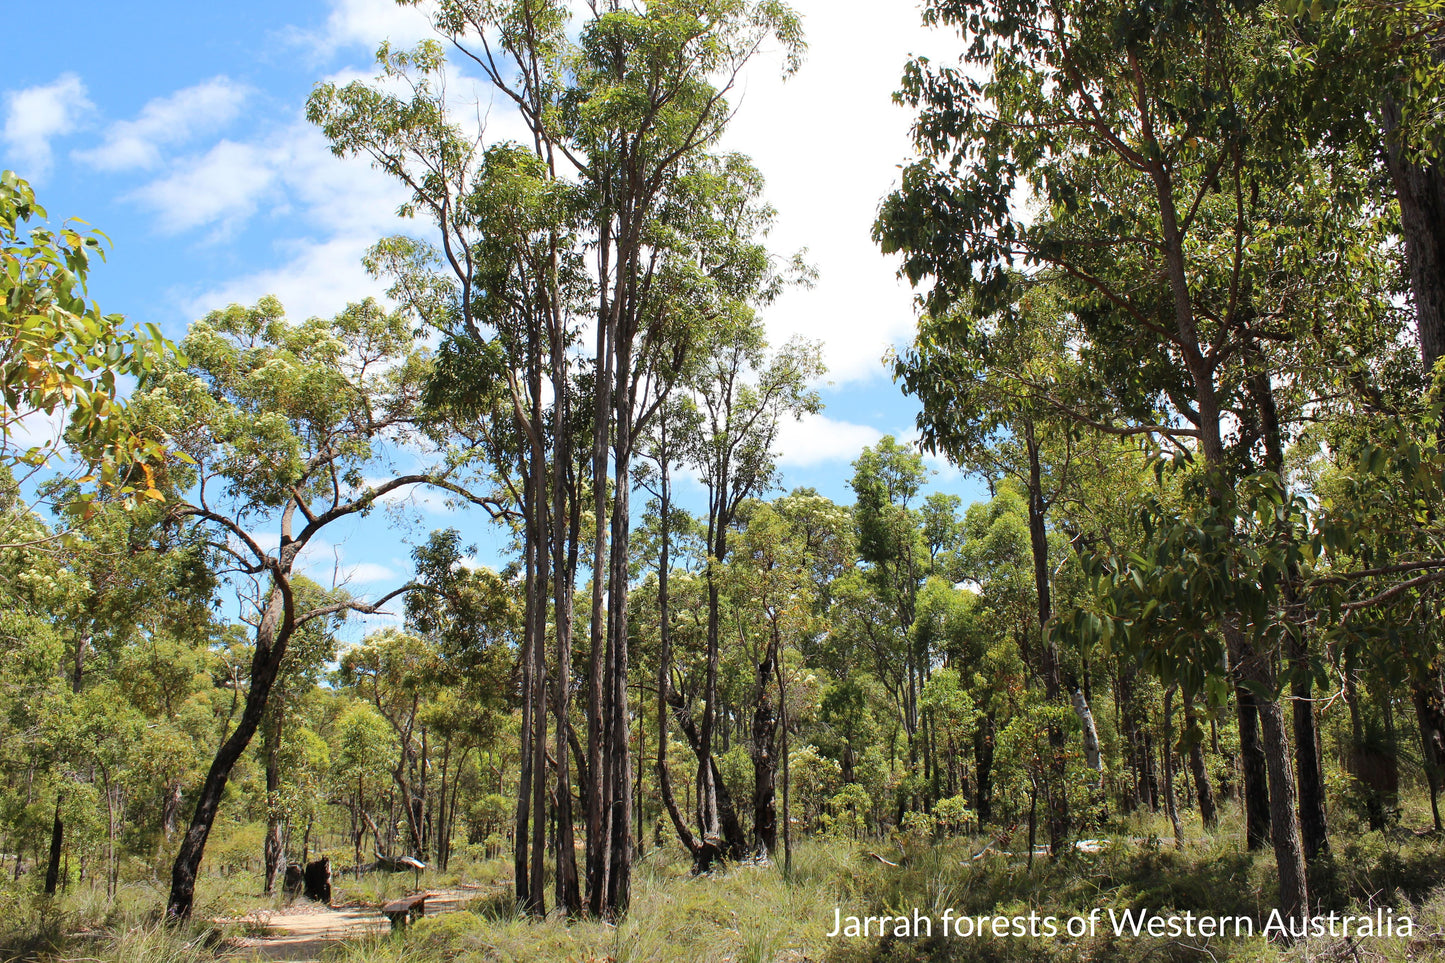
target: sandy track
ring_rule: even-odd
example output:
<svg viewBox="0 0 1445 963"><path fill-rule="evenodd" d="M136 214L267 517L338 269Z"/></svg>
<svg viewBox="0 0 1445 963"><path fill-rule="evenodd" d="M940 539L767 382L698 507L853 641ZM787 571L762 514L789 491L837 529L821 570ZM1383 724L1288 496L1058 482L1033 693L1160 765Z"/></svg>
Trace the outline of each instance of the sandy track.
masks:
<svg viewBox="0 0 1445 963"><path fill-rule="evenodd" d="M302 961L315 961L327 947L338 943L387 933L391 925L375 906L358 906L327 907L301 900L281 912L261 912L252 917L267 928L265 935L238 938L232 942L236 950L228 955L233 959ZM483 892L482 887L463 887L458 889L428 890L427 916L454 911Z"/></svg>

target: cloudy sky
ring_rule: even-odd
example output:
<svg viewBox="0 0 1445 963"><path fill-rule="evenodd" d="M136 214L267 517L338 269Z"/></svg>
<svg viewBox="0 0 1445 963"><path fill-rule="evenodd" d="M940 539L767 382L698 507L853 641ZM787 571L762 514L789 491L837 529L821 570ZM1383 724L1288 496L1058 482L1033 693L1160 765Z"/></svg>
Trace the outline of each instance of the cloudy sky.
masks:
<svg viewBox="0 0 1445 963"><path fill-rule="evenodd" d="M155 323L177 339L189 321L216 307L273 292L295 317L333 313L350 300L380 291L358 265L361 252L380 235L425 227L393 216L403 194L364 162L337 160L301 114L313 83L370 76L377 43L409 44L429 33L422 14L388 0L256 0L243 4L200 4L156 0L114 5L82 0L60 18L44 4L26 4L5 14L11 38L0 100L0 163L31 180L54 221L79 216L108 234L114 246L91 291L104 310ZM916 408L892 383L880 360L888 347L911 337L914 316L909 292L868 238L879 199L895 184L907 151L908 114L890 101L904 63L914 53L944 59L959 48L955 37L923 29L913 0L862 4L823 0L797 0L810 50L800 73L782 83L778 56L765 54L750 67L733 102L739 108L725 146L750 154L768 179L768 197L780 213L771 244L782 254L805 248L820 277L814 288L788 292L766 317L775 344L796 333L823 342L829 373L822 387L826 411L788 429L783 438L783 486L812 485L834 498L852 501L845 483L858 450L885 434L910 434ZM405 558L345 558L345 549L328 550L325 567L348 571L356 584L382 582L407 567ZM935 487L977 498L979 487L936 462ZM506 126L501 105L489 106L482 92L481 106Z"/></svg>

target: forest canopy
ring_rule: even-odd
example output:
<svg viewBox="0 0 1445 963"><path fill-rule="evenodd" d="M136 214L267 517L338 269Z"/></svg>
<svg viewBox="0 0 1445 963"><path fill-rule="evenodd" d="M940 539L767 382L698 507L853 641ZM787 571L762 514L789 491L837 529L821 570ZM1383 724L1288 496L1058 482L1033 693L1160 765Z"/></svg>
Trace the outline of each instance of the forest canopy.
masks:
<svg viewBox="0 0 1445 963"><path fill-rule="evenodd" d="M374 238L362 263L378 286L325 317L291 315L277 296L202 312L175 341L88 302L87 274L109 239L83 225L51 226L23 170L0 177L0 375L0 864L28 959L64 951L81 914L34 938L63 901L94 893L116 914L144 886L151 925L104 938L106 958L138 958L137 936L208 953L195 928L228 918L237 893L280 910L302 890L331 907L333 886L400 931L425 899L470 905L466 923L422 922L388 951L424 958L555 958L559 938L620 959L617 940L687 930L696 954L736 952L702 920L777 911L755 959L896 959L892 938L829 942L831 920L927 905L981 913L1144 906L1294 921L1282 937L1222 939L1206 955L1240 960L1363 945L1379 959L1405 958L1409 942L1309 943L1308 921L1335 913L1445 914L1445 683L1439 626L1445 594L1445 125L1445 22L1436 4L1385 0L1148 3L1017 0L925 0L920 17L952 54L899 62L896 101L912 120L892 190L878 199L870 241L915 293L913 333L882 357L872 389L906 395L917 421L850 451L836 498L791 481L787 439L825 428L826 343L777 336L769 315L814 282L808 253L779 250L764 168L728 145L749 75L806 70L805 17L778 0L398 0L425 13L432 35L412 45L381 43L372 73L317 81L304 105L309 137L381 174L402 199L403 232ZM990 942L996 959L1191 959L1192 945ZM343 546L384 543L411 571L357 584L342 574ZM495 124L457 91L471 77L509 113ZM979 949L923 940L909 959L955 959ZM405 497L443 506L416 523Z"/></svg>

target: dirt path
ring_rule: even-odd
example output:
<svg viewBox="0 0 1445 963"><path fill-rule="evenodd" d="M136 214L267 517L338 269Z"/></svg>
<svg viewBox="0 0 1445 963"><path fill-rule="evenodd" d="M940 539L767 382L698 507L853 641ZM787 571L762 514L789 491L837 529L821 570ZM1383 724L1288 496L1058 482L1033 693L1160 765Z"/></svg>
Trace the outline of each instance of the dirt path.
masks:
<svg viewBox="0 0 1445 963"><path fill-rule="evenodd" d="M236 950L227 957L238 960L316 961L327 947L346 941L388 933L391 924L376 906L358 906L326 907L303 900L283 911L261 911L249 918L265 927L265 935L239 938L232 942ZM483 887L464 887L456 889L429 890L426 905L427 916L454 911L483 892Z"/></svg>

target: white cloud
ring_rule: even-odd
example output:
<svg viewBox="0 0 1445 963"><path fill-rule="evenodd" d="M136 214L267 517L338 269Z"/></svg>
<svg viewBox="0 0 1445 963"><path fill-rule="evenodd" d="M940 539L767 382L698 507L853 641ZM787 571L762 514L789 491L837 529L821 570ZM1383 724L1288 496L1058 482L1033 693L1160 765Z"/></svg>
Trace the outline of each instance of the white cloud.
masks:
<svg viewBox="0 0 1445 963"><path fill-rule="evenodd" d="M52 160L51 140L75 130L84 116L93 109L84 84L78 75L67 71L50 84L8 92L4 96L6 110L3 130L0 135L7 157L13 160L21 175L36 182L48 175Z"/></svg>
<svg viewBox="0 0 1445 963"><path fill-rule="evenodd" d="M762 55L751 65L732 101L738 108L723 145L750 155L768 180L767 198L779 210L778 223L768 242L775 251L789 254L803 247L821 275L815 288L789 290L765 314L773 344L796 334L824 342L830 379L837 383L883 378L881 358L888 346L913 335L915 317L908 285L895 277L896 260L884 258L869 237L878 204L899 180L898 165L909 156L910 112L891 102L906 62L912 54L959 50L959 41L946 30L924 29L916 2L890 5L887 15L868 17L866 31L860 30L858 6L829 0L797 0L809 49L799 74L784 83L778 78L778 60Z"/></svg>
<svg viewBox="0 0 1445 963"><path fill-rule="evenodd" d="M884 380L881 358L889 346L912 337L915 324L911 290L895 276L896 262L883 257L869 237L878 203L898 181L898 167L909 155L909 112L891 102L910 54L957 50L958 42L948 31L924 29L914 4L869 23L866 48L860 50L857 11L825 0L799 0L810 50L800 74L783 84L778 77L779 58L765 54L751 65L733 99L738 111L722 146L750 154L768 178L767 198L780 212L769 246L782 254L805 248L821 275L815 288L790 290L764 313L774 345L796 334L823 342L830 380L836 385ZM264 197L214 195L187 209L182 192L152 185L145 194L166 226L208 223L228 227L264 211L294 226L277 246L277 265L186 299L190 313L275 291L294 314L331 313L351 298L378 293L382 285L367 279L355 260L377 236L403 229L430 235L429 225L399 222L391 216L405 192L361 161L338 162L317 132L298 122L256 145L264 173L253 173ZM344 47L371 46L383 39L406 45L430 33L424 14L389 0L331 0L325 28L305 40L318 50L332 53ZM488 116L488 139L515 135L516 118L499 104L489 111L484 92L479 107L473 81L458 75L448 77L449 90L461 112ZM348 67L328 78L338 83L370 76ZM197 159L186 172L198 184L203 165Z"/></svg>
<svg viewBox="0 0 1445 963"><path fill-rule="evenodd" d="M30 410L6 422L0 436L0 450L8 454L24 452L33 447L61 449L66 423L65 412L58 408L48 414L42 410Z"/></svg>
<svg viewBox="0 0 1445 963"><path fill-rule="evenodd" d="M235 118L250 92L248 88L222 75L194 86L149 101L134 119L113 123L106 131L103 141L96 148L74 152L76 158L102 170L151 169L159 164L161 147L185 142L194 136L221 129Z"/></svg>
<svg viewBox="0 0 1445 963"><path fill-rule="evenodd" d="M202 155L185 159L168 175L136 190L129 196L155 212L159 228L165 233L177 233L198 227L216 225L223 231L236 227L252 215L269 195L278 175L273 157L268 150L258 145L222 140Z"/></svg>
<svg viewBox="0 0 1445 963"><path fill-rule="evenodd" d="M835 420L820 414L806 415L799 421L785 420L780 427L777 449L779 453L779 464L788 467L806 467L828 462L850 462L858 457L863 448L875 444L882 436L882 432L870 426Z"/></svg>
<svg viewBox="0 0 1445 963"><path fill-rule="evenodd" d="M361 562L354 564L341 566L339 572L340 577L339 584L365 584L396 581L398 577L392 569L380 564L369 562Z"/></svg>
<svg viewBox="0 0 1445 963"><path fill-rule="evenodd" d="M275 294L292 319L332 316L350 302L383 294L385 284L368 277L359 260L375 238L346 236L323 241L295 240L279 243L277 249L283 263L277 267L236 278L182 300L182 308L186 316L193 318L234 303L252 304L265 294Z"/></svg>
<svg viewBox="0 0 1445 963"><path fill-rule="evenodd" d="M271 218L284 232L273 242L274 266L180 297L180 307L189 318L234 302L249 303L268 293L277 295L293 317L334 314L350 301L383 293L386 285L368 277L359 262L365 250L381 236L417 228L395 215L408 192L362 158L335 158L321 133L299 118L244 143L224 139L202 154L182 158L161 176L127 195L154 214L157 229L166 234L210 228L212 239L230 236L257 217Z"/></svg>
<svg viewBox="0 0 1445 963"><path fill-rule="evenodd" d="M415 7L402 7L394 0L332 0L327 21L319 30L293 32L293 39L310 48L317 54L328 56L341 48L357 45L373 50L381 41L390 41L394 46L409 47L426 38L434 36L428 13Z"/></svg>

